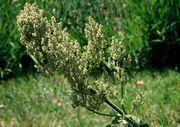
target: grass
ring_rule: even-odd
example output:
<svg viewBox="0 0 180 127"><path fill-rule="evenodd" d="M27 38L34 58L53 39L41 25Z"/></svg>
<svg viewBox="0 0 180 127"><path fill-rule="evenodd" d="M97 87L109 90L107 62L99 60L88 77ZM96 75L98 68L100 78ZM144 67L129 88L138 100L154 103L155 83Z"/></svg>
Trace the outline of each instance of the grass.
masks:
<svg viewBox="0 0 180 127"><path fill-rule="evenodd" d="M137 110L137 114L143 118L144 120L148 120L152 127L179 127L180 125L180 77L180 73L170 70L169 71L161 72L140 72L136 75L134 79L131 80L131 84L138 80L142 80L146 83L145 84L144 88L141 88L141 92L145 94L144 100L144 104ZM134 87L133 89L130 85L128 86L130 90L128 93L130 93L137 88ZM140 90L136 90L137 92Z"/></svg>
<svg viewBox="0 0 180 127"><path fill-rule="evenodd" d="M71 101L69 95L70 95L69 86L65 80L61 76L57 76L52 78L48 78L40 75L36 76L30 75L27 77L21 77L5 82L0 85L0 104L4 104L4 107L0 109L0 125L7 127L15 126L20 127L50 127L82 127L87 126L85 127L90 127L95 126L93 127L105 126L106 123L104 117L99 117L93 114L86 111L87 110L73 109L71 106Z"/></svg>
<svg viewBox="0 0 180 127"><path fill-rule="evenodd" d="M41 75L30 75L21 77L7 81L2 81L0 87L0 127L104 127L111 122L111 119L106 117L96 115L86 110L78 108L74 109L71 107L70 92L70 88L66 80L61 76L56 75L55 77L49 78L45 77ZM127 87L127 92L126 92L128 100L133 100L135 93L143 92L145 96L144 99L144 104L138 108L135 114L142 118L144 120L150 123L152 127L180 127L180 87L179 89L180 81L180 73L170 70L165 72L151 72L147 71L139 72L132 78ZM143 80L145 84L143 87L138 87L134 84L139 80ZM124 102L128 104L131 102L130 101Z"/></svg>

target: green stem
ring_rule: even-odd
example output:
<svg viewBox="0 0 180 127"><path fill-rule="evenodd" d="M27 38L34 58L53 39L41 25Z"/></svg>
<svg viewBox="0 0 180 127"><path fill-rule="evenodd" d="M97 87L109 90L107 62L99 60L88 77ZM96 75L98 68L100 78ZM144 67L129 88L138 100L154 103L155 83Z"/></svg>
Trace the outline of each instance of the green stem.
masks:
<svg viewBox="0 0 180 127"><path fill-rule="evenodd" d="M123 101L124 99L124 84L121 84L121 97ZM127 112L126 112L124 104L122 104L122 109L125 114L127 114Z"/></svg>
<svg viewBox="0 0 180 127"><path fill-rule="evenodd" d="M91 109L87 107L85 107L86 109L90 111L99 115L108 116L112 117L116 117L118 115L112 114L107 114L98 112Z"/></svg>
<svg viewBox="0 0 180 127"><path fill-rule="evenodd" d="M122 111L124 110L122 110L114 104L111 102L104 96L104 102L108 105L123 117L124 117L124 118L128 123L128 124L133 126L134 127L138 127L141 126L132 119L133 118L126 117L126 114ZM92 93L96 93L96 91L95 90L91 88L90 90Z"/></svg>
<svg viewBox="0 0 180 127"><path fill-rule="evenodd" d="M124 114L122 110L120 109L115 105L109 101L105 96L104 98L104 102L107 104L116 111L122 116L124 116Z"/></svg>
<svg viewBox="0 0 180 127"><path fill-rule="evenodd" d="M139 124L137 123L131 118L125 116L123 111L116 106L116 105L111 102L106 98L104 98L104 102L107 104L113 109L117 112L123 117L124 117L124 118L128 123L134 127L139 127Z"/></svg>

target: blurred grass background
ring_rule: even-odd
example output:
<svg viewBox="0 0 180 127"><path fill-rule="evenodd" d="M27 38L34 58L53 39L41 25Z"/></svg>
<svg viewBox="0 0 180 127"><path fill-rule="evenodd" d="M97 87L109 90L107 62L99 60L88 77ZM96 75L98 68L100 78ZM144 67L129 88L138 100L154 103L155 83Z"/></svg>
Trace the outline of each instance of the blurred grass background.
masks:
<svg viewBox="0 0 180 127"><path fill-rule="evenodd" d="M70 87L65 79L61 76L57 75L53 77L49 78L39 75L35 74L21 77L2 82L0 86L0 126L3 127L69 127L104 127L108 124L111 123L111 119L109 117L99 116L81 108L77 108L73 109L71 105L70 94ZM127 86L125 104L129 105L126 107L129 108L132 100L135 98L135 94L141 92L145 95L144 98L144 104L138 107L138 108L134 113L144 121L148 122L152 127L178 127L180 124L180 118L179 114L180 108L179 102L180 104L180 74L175 71L170 70L163 73L158 71L150 72L148 71L138 72L134 78L132 78ZM140 80L144 80L144 86L136 86L136 82ZM112 112L108 107L104 112Z"/></svg>
<svg viewBox="0 0 180 127"><path fill-rule="evenodd" d="M134 74L128 86L127 96L131 101L135 92L141 91L145 93L145 104L137 110L136 114L149 123L154 127L175 127L180 126L180 92L179 88L180 82L179 70L180 48L180 0L0 0L0 105L4 105L0 110L0 125L8 126L19 126L23 127L38 126L46 126L89 127L93 126L102 127L111 122L109 118L100 117L85 110L76 109L72 109L69 98L70 93L68 83L61 77L57 76L50 79L37 74L34 68L34 63L27 53L25 49L20 43L20 37L16 23L16 17L23 6L25 2L36 2L39 7L44 10L47 17L51 17L53 15L60 21L70 34L72 39L77 39L81 45L87 44L83 29L88 17L92 16L97 22L101 23L104 27L105 38L108 39L112 36L116 36L119 40L123 40L124 44L133 57L133 70L140 71L136 74ZM145 86L139 89L134 85L137 80L144 80ZM58 104L53 103L52 99L58 99Z"/></svg>

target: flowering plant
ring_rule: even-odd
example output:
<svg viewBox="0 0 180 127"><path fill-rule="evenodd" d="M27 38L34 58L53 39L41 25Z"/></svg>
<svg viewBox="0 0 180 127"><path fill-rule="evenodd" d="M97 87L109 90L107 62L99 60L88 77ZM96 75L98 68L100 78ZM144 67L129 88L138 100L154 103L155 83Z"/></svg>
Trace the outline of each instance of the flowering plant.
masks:
<svg viewBox="0 0 180 127"><path fill-rule="evenodd" d="M105 38L102 31L102 27L99 23L95 22L93 18L89 17L88 22L85 26L85 33L88 43L86 46L80 46L76 40L72 40L66 30L62 28L62 24L57 22L54 16L49 20L45 17L43 11L38 8L36 4L30 4L26 3L23 9L17 17L17 22L19 30L21 34L21 43L26 47L28 52L36 62L36 66L38 70L51 75L54 71L58 71L62 74L67 78L71 86L72 94L72 103L73 107L83 107L97 114L102 115L113 117L115 118L109 126L110 127L116 124L125 124L129 126L137 127L145 125L138 119L133 117L126 112L125 107L123 103L121 103L121 108L117 107L114 103L108 100L115 97L119 91L115 87L120 84L122 100L124 99L124 86L128 79L127 69L129 68L131 61L131 57L127 53L125 48L116 38L112 37L111 41L109 43ZM98 112L105 103L111 107L114 111L114 114L106 114Z"/></svg>

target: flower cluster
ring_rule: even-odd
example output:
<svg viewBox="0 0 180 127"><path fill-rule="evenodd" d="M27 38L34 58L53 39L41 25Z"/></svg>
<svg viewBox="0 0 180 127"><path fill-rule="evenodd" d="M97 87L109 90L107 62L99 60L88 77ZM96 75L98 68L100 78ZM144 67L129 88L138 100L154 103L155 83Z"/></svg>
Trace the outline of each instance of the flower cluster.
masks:
<svg viewBox="0 0 180 127"><path fill-rule="evenodd" d="M96 22L95 22L93 18L89 17L88 22L85 26L85 34L89 44L83 47L82 48L76 40L72 40L66 30L62 28L61 23L57 23L56 19L53 17L49 20L44 16L44 12L38 8L36 4L30 4L26 3L23 9L17 17L17 22L19 30L21 34L21 43L26 47L28 52L36 62L36 66L39 70L49 74L53 73L54 71L58 71L66 77L71 85L72 91L72 98L74 107L80 106L85 107L89 109L98 110L103 103L105 97L108 97L111 93L113 85L112 84L122 85L126 83L128 76L126 72L127 67L129 67L131 59L127 54L125 49L118 40L113 37L109 43L104 36L102 30L103 26Z"/></svg>

